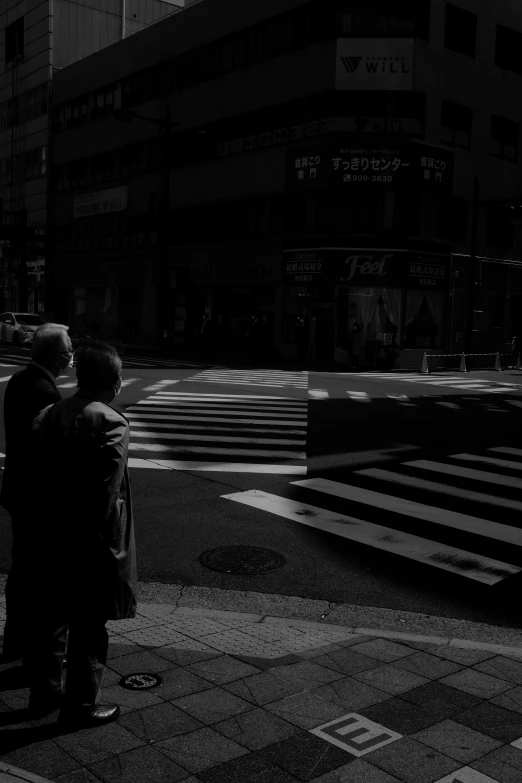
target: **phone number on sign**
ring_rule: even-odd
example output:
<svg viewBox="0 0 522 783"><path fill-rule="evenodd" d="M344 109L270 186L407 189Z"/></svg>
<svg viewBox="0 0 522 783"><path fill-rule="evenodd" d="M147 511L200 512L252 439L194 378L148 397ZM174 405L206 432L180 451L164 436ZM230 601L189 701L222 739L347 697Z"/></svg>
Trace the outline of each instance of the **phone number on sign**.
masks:
<svg viewBox="0 0 522 783"><path fill-rule="evenodd" d="M346 174L342 177L344 182L393 182L393 176L389 175L356 175Z"/></svg>

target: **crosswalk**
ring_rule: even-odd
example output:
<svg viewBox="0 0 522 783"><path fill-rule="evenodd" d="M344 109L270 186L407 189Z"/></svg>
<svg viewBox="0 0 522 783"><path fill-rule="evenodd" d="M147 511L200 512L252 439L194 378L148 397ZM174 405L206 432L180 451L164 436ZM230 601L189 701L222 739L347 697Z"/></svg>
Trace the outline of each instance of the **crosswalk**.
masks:
<svg viewBox="0 0 522 783"><path fill-rule="evenodd" d="M520 522L522 479L522 449L505 446L498 446L472 453L459 453L435 460L418 459L397 463L394 469L368 468L353 471L346 483L319 477L290 482L287 497L256 490L229 494L222 497L346 539L490 586L522 572L522 526Z"/></svg>
<svg viewBox="0 0 522 783"><path fill-rule="evenodd" d="M241 394L200 394L171 391L163 389L125 409L125 415L130 420L131 436L129 450L129 467L136 468L306 475L307 401L274 396Z"/></svg>
<svg viewBox="0 0 522 783"><path fill-rule="evenodd" d="M199 369L208 365L194 362L186 361L182 359L176 360L163 357L148 356L129 354L126 353L121 357L123 369ZM5 367L13 368L26 366L30 361L30 351L28 350L22 353L10 352L8 348L7 350L0 351L0 368ZM72 364L76 365L76 356Z"/></svg>
<svg viewBox="0 0 522 783"><path fill-rule="evenodd" d="M358 373L358 378L365 377L374 379L421 384L432 386L441 386L464 390L472 390L476 392L488 393L513 392L521 389L520 384L515 384L502 381L494 381L475 378L463 375L434 376L429 374L424 375L417 373L406 374L389 372L388 373L368 372Z"/></svg>
<svg viewBox="0 0 522 783"><path fill-rule="evenodd" d="M404 394L390 394L378 395L360 391L346 390L345 393L351 402L365 404L380 404L384 403L399 407L419 407L428 405L458 411L477 409L493 413L513 413L522 407L522 399L496 399L494 404L486 401L485 396L459 397L459 402L446 401L434 395L423 395L419 397L411 398ZM340 397L330 397L328 390L320 389L308 389L308 396L310 400L329 401Z"/></svg>
<svg viewBox="0 0 522 783"><path fill-rule="evenodd" d="M188 381L210 383L219 383L236 385L259 386L278 388L286 387L304 389L308 389L308 373L304 371L285 371L264 369L242 370L215 367L203 371L186 379Z"/></svg>

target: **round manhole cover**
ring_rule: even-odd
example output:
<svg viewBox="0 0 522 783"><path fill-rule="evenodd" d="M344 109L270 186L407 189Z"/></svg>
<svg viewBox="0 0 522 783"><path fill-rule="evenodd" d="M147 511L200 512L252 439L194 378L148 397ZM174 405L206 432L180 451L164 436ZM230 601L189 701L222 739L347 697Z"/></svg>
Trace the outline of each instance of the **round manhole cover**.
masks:
<svg viewBox="0 0 522 783"><path fill-rule="evenodd" d="M225 546L205 551L198 558L200 563L209 569L231 574L248 575L259 575L276 570L286 564L286 558L271 550L257 547L237 546Z"/></svg>
<svg viewBox="0 0 522 783"><path fill-rule="evenodd" d="M142 690L154 687L160 685L162 681L161 677L156 674L144 673L137 673L124 676L119 683L121 687L131 690Z"/></svg>

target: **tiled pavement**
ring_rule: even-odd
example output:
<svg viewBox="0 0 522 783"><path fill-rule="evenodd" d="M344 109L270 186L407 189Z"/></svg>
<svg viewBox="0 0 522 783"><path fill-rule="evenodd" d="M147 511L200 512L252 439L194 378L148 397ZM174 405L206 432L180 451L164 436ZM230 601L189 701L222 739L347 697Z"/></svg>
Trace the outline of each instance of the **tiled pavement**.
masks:
<svg viewBox="0 0 522 783"><path fill-rule="evenodd" d="M121 705L119 721L104 727L74 730L56 724L56 714L31 722L25 709L28 696L16 664L0 666L0 780L20 781L16 768L62 783L294 783L301 781L330 783L521 783L522 779L522 649L345 627L232 612L178 608L174 605L141 603L136 619L110 623L110 656L104 682L103 700ZM157 673L162 683L148 690L133 691L122 688L119 679L131 673Z"/></svg>

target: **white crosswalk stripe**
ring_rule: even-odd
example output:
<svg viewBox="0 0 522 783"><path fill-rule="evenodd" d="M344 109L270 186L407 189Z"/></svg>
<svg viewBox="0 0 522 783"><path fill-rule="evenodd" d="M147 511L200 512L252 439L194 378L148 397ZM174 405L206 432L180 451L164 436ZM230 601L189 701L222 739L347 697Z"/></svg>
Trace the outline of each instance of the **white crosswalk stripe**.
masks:
<svg viewBox="0 0 522 783"><path fill-rule="evenodd" d="M329 391L322 389L308 389L308 395L310 399L321 400L325 400L329 399Z"/></svg>
<svg viewBox="0 0 522 783"><path fill-rule="evenodd" d="M297 372L273 370L236 370L224 368L212 368L201 372L184 380L195 382L232 384L237 385L260 386L279 388L286 387L308 389L308 372Z"/></svg>
<svg viewBox="0 0 522 783"><path fill-rule="evenodd" d="M433 386L440 386L451 387L463 390L471 390L486 393L512 392L521 390L522 386L502 381L495 381L475 379L460 375L453 376L449 375L444 377L411 373L404 374L391 372L387 373L371 372L358 373L358 377L362 377L399 382L415 383Z"/></svg>
<svg viewBox="0 0 522 783"><path fill-rule="evenodd" d="M131 442L129 448L129 465L135 468L191 470L289 474L306 475L307 401L274 396L239 394L199 394L184 392L160 391L127 408L125 414L131 423Z"/></svg>
<svg viewBox="0 0 522 783"><path fill-rule="evenodd" d="M227 494L222 497L350 540L491 586L522 572L522 532L518 521L522 505L519 495L522 485L522 478L512 475L522 471L522 449L506 446L499 446L474 454L462 453L449 455L444 461L414 460L396 464L395 469L367 468L353 471L348 482L339 482L321 477L290 482L289 497L275 495L257 490ZM457 463L465 461L483 463L487 470L464 467ZM497 518L501 511L503 515L502 522Z"/></svg>

